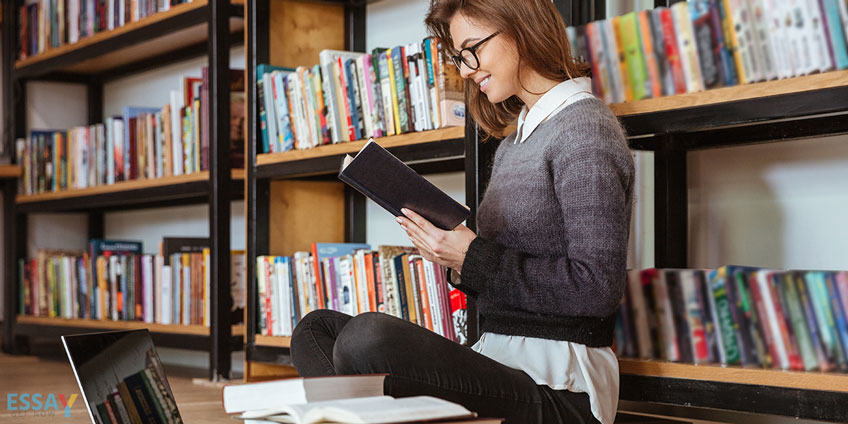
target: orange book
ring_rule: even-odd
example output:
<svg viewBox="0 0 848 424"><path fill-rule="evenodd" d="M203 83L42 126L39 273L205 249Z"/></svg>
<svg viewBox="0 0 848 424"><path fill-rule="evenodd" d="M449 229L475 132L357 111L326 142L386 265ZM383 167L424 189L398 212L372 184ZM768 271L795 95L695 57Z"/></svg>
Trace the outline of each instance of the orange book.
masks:
<svg viewBox="0 0 848 424"><path fill-rule="evenodd" d="M432 331L434 330L430 307L425 274L423 264L424 260L419 258L415 262L416 269L420 283L419 288L421 303L421 309L423 317L424 325L426 328Z"/></svg>
<svg viewBox="0 0 848 424"><path fill-rule="evenodd" d="M374 274L373 261L373 257L370 253L368 254L364 254L365 274L365 281L367 285L369 311L373 312L377 312L376 305L375 281Z"/></svg>
<svg viewBox="0 0 848 424"><path fill-rule="evenodd" d="M652 36L652 25L650 19L652 13L649 9L638 14L638 20L639 28L642 39L642 43L646 66L651 84L652 97L657 98L662 96L662 91L659 68L653 47L654 43Z"/></svg>
<svg viewBox="0 0 848 424"><path fill-rule="evenodd" d="M320 259L319 259L317 243L312 243L311 253L313 258L313 265L314 279L316 287L318 309L326 309L324 282L324 278L322 278Z"/></svg>

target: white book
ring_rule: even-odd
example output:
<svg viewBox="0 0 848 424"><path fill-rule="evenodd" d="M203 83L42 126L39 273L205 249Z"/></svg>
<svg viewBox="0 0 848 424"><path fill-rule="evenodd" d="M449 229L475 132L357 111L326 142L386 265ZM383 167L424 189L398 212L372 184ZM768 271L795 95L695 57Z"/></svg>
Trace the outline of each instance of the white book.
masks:
<svg viewBox="0 0 848 424"><path fill-rule="evenodd" d="M281 306L281 312L280 317L282 328L282 335L287 336L291 336L293 332L293 320L291 280L289 260L286 256L275 261L276 272L279 276L279 287Z"/></svg>
<svg viewBox="0 0 848 424"><path fill-rule="evenodd" d="M371 424L416 423L435 420L472 418L477 415L462 406L446 400L428 396L418 396L402 398L393 398L389 396L370 397L324 401L304 404L282 405L275 411L252 411L241 415L242 419L261 419L273 422L301 424L334 423L348 423L352 424L367 423ZM497 423L501 420L491 420Z"/></svg>
<svg viewBox="0 0 848 424"><path fill-rule="evenodd" d="M339 270L340 311L349 315L357 315L357 310L356 293L353 280L353 259L351 255L347 255L340 258L338 262Z"/></svg>
<svg viewBox="0 0 848 424"><path fill-rule="evenodd" d="M381 87L382 105L383 105L386 136L390 136L395 135L396 131L392 101L393 91L391 87L391 79L389 78L388 67L388 59L385 52L380 52L380 56L377 61L380 78L379 83Z"/></svg>
<svg viewBox="0 0 848 424"><path fill-rule="evenodd" d="M319 53L319 61L322 74L322 83L324 95L325 106L327 109L327 118L332 142L335 143L342 141L341 128L341 123L337 106L338 104L336 89L338 82L333 75L333 65L332 50L324 50ZM344 128L346 132L347 127L345 123Z"/></svg>
<svg viewBox="0 0 848 424"><path fill-rule="evenodd" d="M361 135L363 139L373 137L374 131L373 113L371 107L372 104L371 95L368 84L366 82L367 77L364 72L364 60L366 57L370 59L370 55L366 56L364 55L356 58L355 62L356 72L356 82L358 86L358 91L360 95L362 113L362 117L365 133Z"/></svg>
<svg viewBox="0 0 848 424"><path fill-rule="evenodd" d="M812 45L812 56L817 70L821 72L825 72L835 68L834 62L829 50L829 43L828 36L825 31L824 24L825 19L819 6L819 0L806 0L806 7L802 8L807 12L807 25L805 25L810 34Z"/></svg>
<svg viewBox="0 0 848 424"><path fill-rule="evenodd" d="M296 71L297 77L297 86L300 94L303 99L303 107L304 111L302 124L306 131L305 143L304 147L309 148L314 147L320 144L319 140L320 128L316 125L315 104L314 94L312 89L311 78L311 71L303 66L299 66Z"/></svg>
<svg viewBox="0 0 848 424"><path fill-rule="evenodd" d="M385 374L377 375L358 375L284 379L264 382L232 385L224 386L222 395L223 399L223 406L226 413L234 413L248 411L255 411L256 418L273 414L285 405L293 405L332 400L379 396L383 395Z"/></svg>
<svg viewBox="0 0 848 424"><path fill-rule="evenodd" d="M161 290L161 297L159 302L161 321L162 324L172 324L173 322L172 314L173 310L172 305L173 305L172 270L172 266L163 264L162 269ZM164 256L163 258L163 262L164 264Z"/></svg>
<svg viewBox="0 0 848 424"><path fill-rule="evenodd" d="M794 65L790 57L791 46L786 35L786 29L784 26L786 9L783 7L784 1L780 0L761 0L765 8L767 16L767 33L770 39L770 48L776 69L778 78L784 79L794 76Z"/></svg>
<svg viewBox="0 0 848 424"><path fill-rule="evenodd" d="M418 80L421 108L422 106L423 128L425 130L430 130L434 129L433 119L431 115L432 110L428 82L427 63L424 50L424 43L416 43L417 48L418 72Z"/></svg>
<svg viewBox="0 0 848 424"><path fill-rule="evenodd" d="M282 314L281 313L282 306L280 294L280 275L276 272L276 267L274 263L275 257L268 258L272 262L264 265L270 267L270 271L267 275L269 276L265 290L271 301L271 321L267 325L270 327L272 336L282 336L283 334L281 323Z"/></svg>
<svg viewBox="0 0 848 424"><path fill-rule="evenodd" d="M410 117L411 123L415 131L421 131L423 128L423 115L420 100L421 94L418 79L417 45L415 42L404 46L404 53L408 64L409 72L408 78L405 82L408 86L410 100L412 113Z"/></svg>
<svg viewBox="0 0 848 424"><path fill-rule="evenodd" d="M171 155L173 175L182 175L184 172L184 161L182 135L182 128L183 128L180 111L184 108L184 100L181 90L170 90L171 121L172 151Z"/></svg>
<svg viewBox="0 0 848 424"><path fill-rule="evenodd" d="M768 12L765 8L764 0L747 0L749 11L750 20L754 37L754 53L761 68L761 74L765 80L772 80L778 78L778 70L772 50L771 41L768 32Z"/></svg>
<svg viewBox="0 0 848 424"><path fill-rule="evenodd" d="M154 286L154 275L153 255L144 255L141 257L143 272L142 277L143 289L142 287L143 298L142 302L143 318L144 322L149 323L154 323L154 304L153 306L154 298L153 288Z"/></svg>
<svg viewBox="0 0 848 424"><path fill-rule="evenodd" d="M784 0L783 4L786 9L784 15L787 20L787 36L789 41L796 66L795 71L796 76L808 75L818 69L814 62L812 41L810 33L806 28L809 23L805 22L806 18L806 0Z"/></svg>
<svg viewBox="0 0 848 424"><path fill-rule="evenodd" d="M437 265L432 262L425 260L423 269L424 268L426 284L430 309L433 325L433 331L439 335L446 336L446 334L443 330L442 325L442 311L440 301L440 294L436 284L435 267Z"/></svg>
<svg viewBox="0 0 848 424"><path fill-rule="evenodd" d="M678 47L680 54L681 63L686 82L687 90L688 93L702 91L704 87L700 64L695 44L694 32L687 2L679 2L671 7L674 25L677 36Z"/></svg>
<svg viewBox="0 0 848 424"><path fill-rule="evenodd" d="M308 252L295 252L293 257L295 268L298 292L298 300L300 308L300 317L304 316L311 311L309 301L309 292L307 286L304 261L308 258L309 254Z"/></svg>

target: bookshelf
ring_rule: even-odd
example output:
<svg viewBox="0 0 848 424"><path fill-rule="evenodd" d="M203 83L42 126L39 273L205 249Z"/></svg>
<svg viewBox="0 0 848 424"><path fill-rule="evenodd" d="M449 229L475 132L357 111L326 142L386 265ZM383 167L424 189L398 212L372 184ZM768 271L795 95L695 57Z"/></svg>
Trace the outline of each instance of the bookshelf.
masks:
<svg viewBox="0 0 848 424"><path fill-rule="evenodd" d="M655 267L687 267L687 151L781 141L802 142L806 138L848 133L848 71L837 71L807 76L612 105L612 109L627 129L631 149L654 152ZM270 154L256 154L259 140L256 99L249 89L255 86L255 75L248 75L248 125L246 193L248 256L248 304L245 334L246 380L264 379L275 372L290 373L289 338L256 335L256 311L255 256L267 254L288 255L316 240L363 241L365 237L364 201L358 194L334 186L342 155L359 150L362 142L318 147L311 150ZM621 399L684 406L692 406L829 421L848 421L848 374L801 372L621 359ZM465 171L467 205L476 211L488 181L488 166L498 142L479 143L482 133L469 118L465 127L384 138L377 141L420 172ZM246 18L248 69L262 63L284 66L317 63L317 51L343 43L333 37L321 40L275 35L286 29L268 24L281 20L268 0L248 2ZM334 12L345 16L344 49L364 51L364 5L347 6ZM553 2L570 23L578 24L605 18L604 1L582 2L559 0ZM474 303L469 301L469 338L477 339ZM319 23L331 30L332 18ZM300 56L313 49L316 58ZM475 229L474 213L467 226ZM656 0L657 7L673 2ZM325 225L300 225L316 221ZM326 210L342 208L333 215ZM303 16L314 16L310 9Z"/></svg>
<svg viewBox="0 0 848 424"><path fill-rule="evenodd" d="M155 179L141 179L82 189L17 196L15 183L4 185L4 205L6 248L5 299L3 335L3 351L11 353L25 351L27 338L48 337L57 342L60 335L85 332L147 328L158 345L209 352L209 379L214 380L230 378L231 353L243 347L244 325L232 325L230 315L230 201L244 197L245 170L230 170L230 68L230 47L244 42L244 0L218 1L194 0L109 31L99 32L76 43L53 48L21 60L17 58L18 21L13 19L3 26L3 57L4 109L7 114L4 144L9 152L14 152L14 139L27 137L26 83L33 81L58 81L85 84L87 93L87 125L103 122L103 87L106 81L198 56L207 56L209 71L209 134L210 170L185 175ZM88 217L88 238L102 238L104 234L104 213L116 210L155 208L185 204L207 204L209 208L209 228L211 263L210 325L162 325L139 322L81 319L65 319L17 315L18 283L17 262L27 254L27 223L29 214L45 212L84 212ZM4 2L4 16L18 16L18 8L23 2ZM0 175L5 177L7 170L0 167Z"/></svg>

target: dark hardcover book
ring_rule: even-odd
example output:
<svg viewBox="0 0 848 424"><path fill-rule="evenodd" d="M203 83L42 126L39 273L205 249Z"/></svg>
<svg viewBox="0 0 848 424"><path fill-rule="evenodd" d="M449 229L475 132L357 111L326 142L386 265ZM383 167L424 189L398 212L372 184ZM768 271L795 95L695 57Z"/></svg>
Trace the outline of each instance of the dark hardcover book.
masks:
<svg viewBox="0 0 848 424"><path fill-rule="evenodd" d="M736 67L728 42L724 25L725 18L724 9L724 3L720 0L710 0L709 5L711 12L711 23L714 36L716 40L719 60L720 60L720 72L723 85L730 86L737 84Z"/></svg>
<svg viewBox="0 0 848 424"><path fill-rule="evenodd" d="M470 209L456 201L434 185L422 177L392 154L371 139L353 159L348 154L343 162L339 175L340 179L396 216L402 216L401 209L406 208L419 214L441 229L452 230L470 216Z"/></svg>
<svg viewBox="0 0 848 424"><path fill-rule="evenodd" d="M664 270L669 299L671 305L675 331L677 336L680 358L680 362L690 363L694 362L693 342L691 337L689 321L687 317L686 306L680 279L680 270Z"/></svg>
<svg viewBox="0 0 848 424"><path fill-rule="evenodd" d="M742 291L738 280L737 274L741 271L741 267L727 266L727 282L726 280L728 298L730 302L731 312L733 318L736 335L740 348L740 355L743 366L760 366L762 362L756 343L752 334L752 324L748 310L747 298Z"/></svg>
<svg viewBox="0 0 848 424"><path fill-rule="evenodd" d="M153 400L155 396L145 383L141 375L143 370L125 378L124 382L135 406L137 412L143 423L156 423L167 424L162 422L156 410L155 404Z"/></svg>
<svg viewBox="0 0 848 424"><path fill-rule="evenodd" d="M714 30L712 17L713 11L709 6L708 0L696 0L689 3L692 22L697 53L699 56L702 76L705 88L713 88L722 85L722 81L720 69L719 42Z"/></svg>
<svg viewBox="0 0 848 424"><path fill-rule="evenodd" d="M406 282L404 270L407 262L408 254L403 254L395 256L392 260L394 264L395 273L397 281L397 291L398 301L400 308L400 317L405 320L410 321L409 309L408 305L406 287Z"/></svg>

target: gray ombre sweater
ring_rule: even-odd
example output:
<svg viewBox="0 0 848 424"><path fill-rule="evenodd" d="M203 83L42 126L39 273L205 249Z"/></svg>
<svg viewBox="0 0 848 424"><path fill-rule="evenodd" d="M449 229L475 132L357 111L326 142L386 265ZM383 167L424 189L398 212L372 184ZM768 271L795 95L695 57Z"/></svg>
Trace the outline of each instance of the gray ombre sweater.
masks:
<svg viewBox="0 0 848 424"><path fill-rule="evenodd" d="M634 177L633 160L623 131L616 117L600 99L578 100L541 123L523 144L514 144L515 133L503 140L497 150L490 181L477 214L478 236L470 245L462 267L461 281L456 287L476 299L483 332L570 341L593 347L612 345L616 311L621 301L626 280L626 263Z"/></svg>

